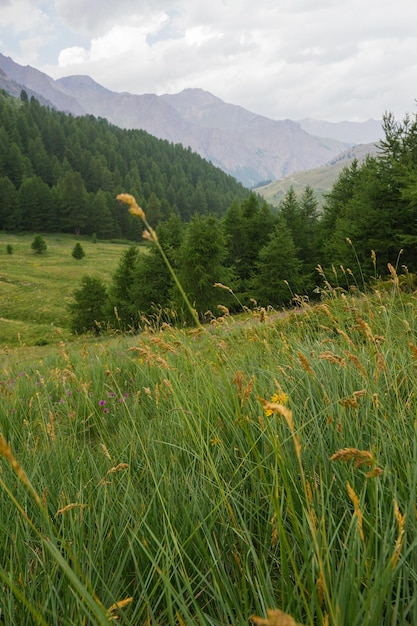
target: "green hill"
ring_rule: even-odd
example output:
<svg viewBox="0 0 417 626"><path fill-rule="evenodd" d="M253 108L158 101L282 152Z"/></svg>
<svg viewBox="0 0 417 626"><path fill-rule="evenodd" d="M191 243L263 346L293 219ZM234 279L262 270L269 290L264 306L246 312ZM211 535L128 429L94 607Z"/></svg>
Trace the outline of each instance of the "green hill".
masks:
<svg viewBox="0 0 417 626"><path fill-rule="evenodd" d="M283 199L288 190L292 187L297 194L302 193L306 186L311 186L320 205L322 205L324 199L324 195L330 191L337 180L343 168L351 164L353 160L363 161L368 154L374 154L378 151L376 144L364 144L355 147L343 153L340 157L323 167L297 172L281 180L275 181L263 186L256 188L256 192L263 196L267 202L274 206L278 206Z"/></svg>
<svg viewBox="0 0 417 626"><path fill-rule="evenodd" d="M222 215L234 200L242 200L250 193L232 177L188 149L156 138L142 130L123 130L91 115L77 118L41 106L36 99L28 97L23 90L20 101L0 92L0 230L21 231L63 232L90 235L94 233L100 238L119 237L138 239L141 235L141 229L114 198L120 192L133 193L142 207L146 210L150 223L154 226L175 212L186 222L195 212Z"/></svg>

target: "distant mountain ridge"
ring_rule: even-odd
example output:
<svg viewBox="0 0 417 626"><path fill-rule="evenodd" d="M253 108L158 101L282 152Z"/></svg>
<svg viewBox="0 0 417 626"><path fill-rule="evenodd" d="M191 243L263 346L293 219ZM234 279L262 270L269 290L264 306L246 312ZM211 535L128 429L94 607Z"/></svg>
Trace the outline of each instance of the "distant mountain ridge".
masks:
<svg viewBox="0 0 417 626"><path fill-rule="evenodd" d="M349 121L335 122L330 122L308 118L297 121L302 129L309 133L318 137L330 137L339 141L357 145L358 144L366 144L375 142L383 137L383 132L381 120L370 119L364 122L353 122Z"/></svg>
<svg viewBox="0 0 417 626"><path fill-rule="evenodd" d="M360 125L350 127L355 141L342 141L333 137L317 136L306 131L307 121L296 122L289 120L276 121L250 112L239 106L226 103L210 93L200 89L187 89L177 94L143 94L117 93L103 87L87 76L70 76L56 80L29 66L21 66L0 53L0 87L16 96L22 87L31 95L36 95L42 104L46 104L76 116L88 114L105 118L121 128L140 128L159 138L188 147L226 172L248 187L254 186L265 180L278 180L295 172L323 166L346 150L348 146L357 142ZM336 129L330 124L329 131ZM380 134L372 140L379 140Z"/></svg>
<svg viewBox="0 0 417 626"><path fill-rule="evenodd" d="M299 197L302 193L307 185L313 189L318 202L320 208L325 200L325 195L330 192L333 186L336 182L343 169L350 166L355 159L360 163L364 161L368 155L372 156L377 154L380 147L378 143L369 143L352 147L324 166L304 171L296 172L289 176L281 180L272 182L266 185L257 187L256 191L265 198L270 205L278 206L282 202L287 192L292 187Z"/></svg>

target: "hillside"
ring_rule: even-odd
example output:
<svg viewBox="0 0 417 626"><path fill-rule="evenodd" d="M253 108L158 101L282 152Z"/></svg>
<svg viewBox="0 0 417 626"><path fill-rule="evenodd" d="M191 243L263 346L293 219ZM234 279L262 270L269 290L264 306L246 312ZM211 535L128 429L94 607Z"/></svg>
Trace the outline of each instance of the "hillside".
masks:
<svg viewBox="0 0 417 626"><path fill-rule="evenodd" d="M120 237L138 239L142 231L115 199L116 195L122 191L130 191L147 212L152 226L174 213L187 221L194 212L223 214L234 200L244 198L250 193L232 177L188 149L156 138L144 131L120 129L103 119L95 119L92 115L75 117L41 106L37 100L24 94L22 101L0 93L0 229L53 232L57 231L91 235L95 233L99 238Z"/></svg>
<svg viewBox="0 0 417 626"><path fill-rule="evenodd" d="M372 626L417 624L416 477L416 346L410 340L417 331L414 299L400 294L393 283L389 291L354 299L349 292L287 316L248 314L243 323L229 317L199 333L165 327L162 332L92 339L33 349L21 348L1 352L0 436L2 581L0 599L4 624L121 624L125 626L197 624L265 626L275 624Z"/></svg>
<svg viewBox="0 0 417 626"><path fill-rule="evenodd" d="M313 190L320 206L322 205L324 198L324 194L328 193L336 182L340 174L344 167L350 165L356 158L360 163L365 159L367 154L375 154L378 150L377 144L365 144L350 148L328 164L323 167L297 172L281 180L270 183L266 185L257 187L256 192L263 196L267 202L274 206L278 206L283 199L288 190L292 187L297 194L302 193L306 186L310 186Z"/></svg>
<svg viewBox="0 0 417 626"><path fill-rule="evenodd" d="M42 97L58 109L77 115L88 113L103 118L120 127L128 129L142 129L157 137L188 147L249 187L256 185L262 181L280 179L295 172L322 166L343 152L349 144L356 143L353 136L342 141L332 138L331 133L326 137L319 137L307 132L300 123L289 120L276 121L250 112L238 106L224 102L219 98L200 89L187 89L178 94L167 95L118 93L106 89L87 76L71 76L55 80L30 66L22 67L0 53L0 68L4 74L3 88L15 92L21 86ZM381 138L378 133L373 140Z"/></svg>

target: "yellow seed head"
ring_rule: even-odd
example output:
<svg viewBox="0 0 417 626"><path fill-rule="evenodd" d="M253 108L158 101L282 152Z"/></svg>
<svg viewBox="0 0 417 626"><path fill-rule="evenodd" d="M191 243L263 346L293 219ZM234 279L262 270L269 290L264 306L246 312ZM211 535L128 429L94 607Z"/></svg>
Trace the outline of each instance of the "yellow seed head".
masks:
<svg viewBox="0 0 417 626"><path fill-rule="evenodd" d="M344 462L348 462L353 459L355 467L359 467L363 465L373 466L375 463L375 459L372 452L365 450L361 450L354 448L345 448L340 450L339 450L330 457L330 461L334 461L338 460Z"/></svg>
<svg viewBox="0 0 417 626"><path fill-rule="evenodd" d="M362 512L360 508L359 497L349 483L347 481L347 488L349 496L354 506L354 514L356 515L358 522L358 529L361 540L364 542L363 521L363 516Z"/></svg>
<svg viewBox="0 0 417 626"><path fill-rule="evenodd" d="M266 618L262 618L254 615L250 617L251 622L256 626L301 626L294 619L291 615L285 613L278 609L266 609L267 616Z"/></svg>
<svg viewBox="0 0 417 626"><path fill-rule="evenodd" d="M129 205L129 213L134 216L138 217L144 220L146 217L144 210L138 205L134 196L126 193L122 193L117 195L116 199Z"/></svg>

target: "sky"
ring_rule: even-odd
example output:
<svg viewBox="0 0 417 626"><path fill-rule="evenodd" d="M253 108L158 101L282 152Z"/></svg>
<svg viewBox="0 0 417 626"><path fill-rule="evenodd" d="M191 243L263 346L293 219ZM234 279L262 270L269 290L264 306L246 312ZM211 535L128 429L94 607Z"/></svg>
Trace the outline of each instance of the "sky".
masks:
<svg viewBox="0 0 417 626"><path fill-rule="evenodd" d="M0 0L0 52L22 65L30 65L55 78L84 73L109 89L119 92L164 94L177 93L186 88L202 88L228 102L273 119L302 119L307 117L329 121L380 119L387 110L401 120L406 113L416 114L417 81L417 0L258 0Z"/></svg>

